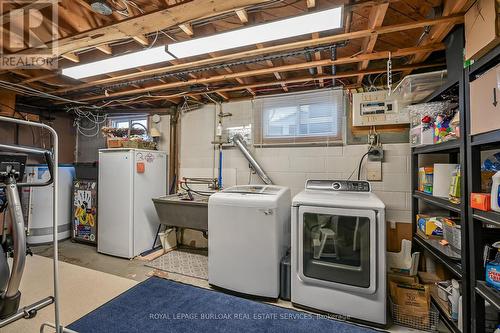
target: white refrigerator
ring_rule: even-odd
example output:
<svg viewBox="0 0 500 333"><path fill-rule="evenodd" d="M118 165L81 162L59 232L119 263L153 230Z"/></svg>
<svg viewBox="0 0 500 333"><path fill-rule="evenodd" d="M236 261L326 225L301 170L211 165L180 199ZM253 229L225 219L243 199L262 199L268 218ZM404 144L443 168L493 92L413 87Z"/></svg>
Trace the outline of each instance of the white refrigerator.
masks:
<svg viewBox="0 0 500 333"><path fill-rule="evenodd" d="M166 195L168 186L167 181L167 153L159 151L120 148L118 149L105 149L99 150L99 168L98 191L99 204L98 209L98 218L99 224L98 228L97 247L98 252L115 256L127 258L132 258L147 250L152 248L159 222L153 203L152 198Z"/></svg>

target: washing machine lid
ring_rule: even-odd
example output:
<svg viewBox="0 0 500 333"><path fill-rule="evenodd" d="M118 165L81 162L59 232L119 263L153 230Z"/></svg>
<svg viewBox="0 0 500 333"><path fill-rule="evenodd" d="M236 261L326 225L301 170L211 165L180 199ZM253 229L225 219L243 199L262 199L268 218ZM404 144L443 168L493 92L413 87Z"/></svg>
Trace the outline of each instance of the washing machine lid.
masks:
<svg viewBox="0 0 500 333"><path fill-rule="evenodd" d="M282 193L286 189L285 187L270 185L237 185L239 186L234 186L223 190L222 192L227 193L253 194L270 195L278 195Z"/></svg>
<svg viewBox="0 0 500 333"><path fill-rule="evenodd" d="M290 190L286 187L271 185L242 185L228 188L220 192L211 195L209 199L209 207L217 205L247 207L272 208L277 208L281 198L284 196L290 197ZM288 207L290 204L288 200L288 202Z"/></svg>

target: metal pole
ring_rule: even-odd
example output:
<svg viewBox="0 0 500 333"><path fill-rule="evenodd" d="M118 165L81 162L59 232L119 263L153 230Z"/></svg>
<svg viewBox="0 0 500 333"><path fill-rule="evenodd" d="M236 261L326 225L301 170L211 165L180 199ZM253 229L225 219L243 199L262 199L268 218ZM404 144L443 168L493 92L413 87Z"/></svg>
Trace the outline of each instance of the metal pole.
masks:
<svg viewBox="0 0 500 333"><path fill-rule="evenodd" d="M53 270L54 286L53 284L54 292L54 312L56 333L61 333L63 330L60 325L59 310L59 278L58 255L58 187L58 180L59 176L58 167L58 134L53 128L45 124L24 120L0 116L0 121L3 121L18 124L37 127L48 130L50 132L53 139L53 158L54 162L53 189Z"/></svg>
<svg viewBox="0 0 500 333"><path fill-rule="evenodd" d="M8 180L7 186L5 189L9 206L9 211L11 216L12 228L13 246L15 254L13 260L11 275L5 294L6 298L11 298L17 295L19 291L19 287L24 269L26 257L26 242L24 226L24 222L20 200L17 186L16 186L14 178Z"/></svg>

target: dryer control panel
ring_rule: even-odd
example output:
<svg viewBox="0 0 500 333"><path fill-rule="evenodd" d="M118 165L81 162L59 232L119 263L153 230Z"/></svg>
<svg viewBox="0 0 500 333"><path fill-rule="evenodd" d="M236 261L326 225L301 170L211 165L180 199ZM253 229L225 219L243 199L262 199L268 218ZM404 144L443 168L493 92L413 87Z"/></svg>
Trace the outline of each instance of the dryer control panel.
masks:
<svg viewBox="0 0 500 333"><path fill-rule="evenodd" d="M364 181L359 181L337 180L307 180L306 185L306 189L315 190L333 191L346 192L371 192L370 182Z"/></svg>

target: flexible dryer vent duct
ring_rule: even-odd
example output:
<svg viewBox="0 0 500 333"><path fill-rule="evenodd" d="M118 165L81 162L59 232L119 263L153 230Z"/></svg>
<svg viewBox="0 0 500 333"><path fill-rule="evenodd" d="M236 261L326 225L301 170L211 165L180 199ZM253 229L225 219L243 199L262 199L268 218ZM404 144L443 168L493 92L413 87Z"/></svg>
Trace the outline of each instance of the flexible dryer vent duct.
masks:
<svg viewBox="0 0 500 333"><path fill-rule="evenodd" d="M262 180L265 184L269 185L273 185L272 181L259 164L251 153L246 146L246 145L243 138L240 134L236 134L235 136L234 134L233 140L234 144L238 147L244 156L248 161L250 164L252 168Z"/></svg>

